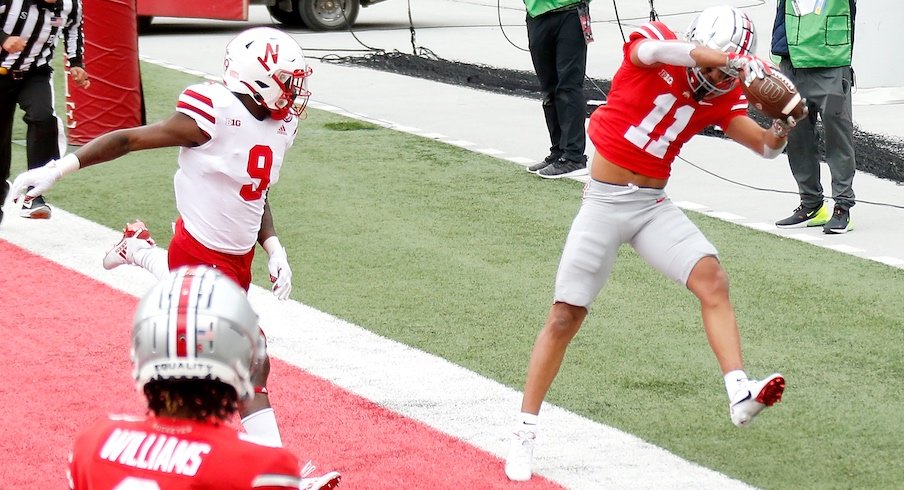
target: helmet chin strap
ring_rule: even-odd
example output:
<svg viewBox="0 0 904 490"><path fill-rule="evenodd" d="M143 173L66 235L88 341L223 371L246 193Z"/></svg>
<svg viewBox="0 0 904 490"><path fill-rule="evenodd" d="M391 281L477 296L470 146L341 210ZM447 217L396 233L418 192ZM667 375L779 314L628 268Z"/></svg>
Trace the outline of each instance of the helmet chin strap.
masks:
<svg viewBox="0 0 904 490"><path fill-rule="evenodd" d="M270 110L270 115L272 119L277 120L283 120L288 117L290 110L290 106L286 105L288 106L278 110Z"/></svg>

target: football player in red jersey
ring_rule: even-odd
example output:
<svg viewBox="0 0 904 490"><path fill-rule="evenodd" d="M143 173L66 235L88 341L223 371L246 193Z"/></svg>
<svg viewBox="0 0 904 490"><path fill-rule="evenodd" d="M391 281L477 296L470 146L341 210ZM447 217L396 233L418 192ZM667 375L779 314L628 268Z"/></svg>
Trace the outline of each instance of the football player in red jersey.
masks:
<svg viewBox="0 0 904 490"><path fill-rule="evenodd" d="M133 319L131 353L137 387L146 397L149 414L144 417L111 416L94 424L76 438L67 472L71 490L242 489L336 489L341 478L337 472L305 479L298 459L286 449L271 446L252 436L237 431L226 423L237 410L238 402L255 397L251 374L259 365L259 346L263 341L257 323L257 317L241 288L232 280L210 267L178 267L142 297Z"/></svg>
<svg viewBox="0 0 904 490"><path fill-rule="evenodd" d="M274 28L259 27L242 31L226 47L223 83L202 83L190 86L181 93L174 114L154 124L110 132L97 138L59 160L17 176L11 190L14 199L31 186L24 199L42 194L63 176L85 167L113 160L133 151L167 147L181 147L173 186L179 215L168 251L156 247L142 222L129 223L121 240L104 258L104 267L110 269L125 264L139 265L161 278L174 268L185 265L214 266L247 290L251 282L251 267L256 242L269 254L268 266L275 295L282 300L290 297L292 273L285 250L277 236L267 196L271 186L277 183L285 156L295 140L298 122L310 95L305 83L310 73L302 49L293 38ZM281 436L266 390L270 362L266 355L254 381L259 396L239 405L243 423L248 433L267 438L272 445L281 445Z"/></svg>
<svg viewBox="0 0 904 490"><path fill-rule="evenodd" d="M749 379L743 370L739 331L729 296L728 278L718 259L717 250L664 192L673 160L684 143L707 126L719 125L728 137L769 159L780 155L786 143L786 134L795 121L776 121L771 129L764 129L747 115L747 102L738 84L738 75L764 77L770 67L754 56L757 35L747 14L730 7L706 8L693 22L684 41L661 22L649 22L633 31L624 46L624 60L614 77L606 104L598 108L589 119L588 134L596 150L580 209L567 237L556 278L553 302L546 321L536 339L530 359L519 418L504 469L510 480L522 481L531 478L533 450L540 407L562 363L567 348L609 276L620 245L626 243L659 272L685 286L699 299L705 332L723 374L729 399L730 418L735 425L744 426L764 408L780 400L785 380L777 373L759 381Z"/></svg>

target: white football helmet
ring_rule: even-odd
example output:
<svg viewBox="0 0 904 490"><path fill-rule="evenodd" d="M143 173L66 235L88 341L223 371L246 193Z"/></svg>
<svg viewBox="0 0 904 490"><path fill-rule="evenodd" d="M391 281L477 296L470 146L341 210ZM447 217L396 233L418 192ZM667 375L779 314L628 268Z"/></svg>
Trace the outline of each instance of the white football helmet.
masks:
<svg viewBox="0 0 904 490"><path fill-rule="evenodd" d="M223 82L233 92L252 96L256 102L273 112L276 119L281 119L291 113L299 117L303 112L310 96L307 86L307 78L313 73L306 63L302 49L295 40L283 32L269 27L258 27L243 31L227 45L224 66Z"/></svg>
<svg viewBox="0 0 904 490"><path fill-rule="evenodd" d="M240 400L249 400L255 395L250 373L260 355L264 341L258 326L258 317L249 303L244 290L223 274L210 267L182 267L172 272L148 292L139 303L133 322L131 356L134 366L133 374L139 391L143 391L144 385L152 380L186 379L212 379L233 386Z"/></svg>
<svg viewBox="0 0 904 490"><path fill-rule="evenodd" d="M727 53L735 53L739 55L755 55L757 42L757 35L753 24L748 16L737 8L726 6L716 6L704 9L691 24L685 37L688 41L703 45ZM700 67L692 67L687 70L688 82L697 97L714 96L729 92L736 86L738 74L736 70L721 68L729 77L716 85L703 74Z"/></svg>

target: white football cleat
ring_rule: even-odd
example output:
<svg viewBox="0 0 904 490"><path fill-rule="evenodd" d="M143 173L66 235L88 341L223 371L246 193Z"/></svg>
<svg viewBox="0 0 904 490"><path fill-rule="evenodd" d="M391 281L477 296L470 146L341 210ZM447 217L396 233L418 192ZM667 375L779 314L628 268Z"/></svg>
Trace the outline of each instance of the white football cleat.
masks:
<svg viewBox="0 0 904 490"><path fill-rule="evenodd" d="M533 430L526 430L522 429L514 433L510 443L510 447L505 464L505 472L510 481L527 481L531 479L532 473L533 450L535 445L536 437L536 432Z"/></svg>
<svg viewBox="0 0 904 490"><path fill-rule="evenodd" d="M299 486L299 490L332 490L338 488L341 478L341 474L336 471L332 471L320 476L314 477L308 477L316 468L312 462L308 461L302 469L301 474L302 478Z"/></svg>
<svg viewBox="0 0 904 490"><path fill-rule="evenodd" d="M144 223L139 220L127 224L124 230L122 239L110 250L106 254L103 260L103 265L105 269L110 270L125 264L134 264L133 254L136 250L145 249L155 246L155 243L151 236L149 231Z"/></svg>
<svg viewBox="0 0 904 490"><path fill-rule="evenodd" d="M780 402L785 386L785 380L780 373L775 373L760 381L752 380L747 381L731 398L729 406L731 420L737 427L745 427L765 408Z"/></svg>
<svg viewBox="0 0 904 490"><path fill-rule="evenodd" d="M300 490L330 490L338 488L339 484L341 480L341 476L339 472L333 471L317 477L307 478L302 478L300 486Z"/></svg>

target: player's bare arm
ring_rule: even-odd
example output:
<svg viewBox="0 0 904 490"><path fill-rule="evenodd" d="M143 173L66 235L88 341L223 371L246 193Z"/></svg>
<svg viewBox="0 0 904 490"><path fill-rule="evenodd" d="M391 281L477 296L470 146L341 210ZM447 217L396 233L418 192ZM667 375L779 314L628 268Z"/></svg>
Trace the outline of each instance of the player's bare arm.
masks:
<svg viewBox="0 0 904 490"><path fill-rule="evenodd" d="M193 119L181 113L174 113L164 120L150 125L113 131L93 140L75 152L81 167L85 167L113 160L133 151L167 147L189 147L198 146L205 143L211 138L201 130Z"/></svg>
<svg viewBox="0 0 904 490"><path fill-rule="evenodd" d="M210 137L198 127L194 120L182 113L174 113L163 121L149 125L113 131L94 139L75 152L66 155L58 160L51 161L41 167L24 172L17 177L10 189L10 197L17 202L21 194L27 194L26 198L32 198L46 192L61 178L81 168L116 159L132 151L166 147L187 146L198 146L208 141Z"/></svg>
<svg viewBox="0 0 904 490"><path fill-rule="evenodd" d="M288 262L287 251L281 244L276 234L269 202L265 201L264 210L261 219L261 227L258 234L258 242L264 249L268 255L268 265L273 293L281 300L288 299L292 288L292 271Z"/></svg>
<svg viewBox="0 0 904 490"><path fill-rule="evenodd" d="M746 116L740 116L734 118L725 130L726 136L766 158L776 158L782 151L787 143L787 132L776 131L772 128L767 129L763 128L754 120Z"/></svg>
<svg viewBox="0 0 904 490"><path fill-rule="evenodd" d="M258 243L263 246L264 243L268 238L277 236L268 199L266 200L264 206L263 214L261 218L261 226L258 235Z"/></svg>

